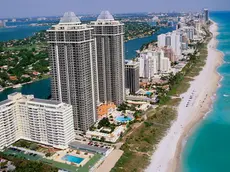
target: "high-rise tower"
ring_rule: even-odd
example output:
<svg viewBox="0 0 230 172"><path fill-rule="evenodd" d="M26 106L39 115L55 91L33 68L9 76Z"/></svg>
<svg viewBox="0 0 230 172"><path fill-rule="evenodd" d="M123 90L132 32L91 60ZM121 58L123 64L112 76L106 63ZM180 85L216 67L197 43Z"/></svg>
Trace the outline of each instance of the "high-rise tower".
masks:
<svg viewBox="0 0 230 172"><path fill-rule="evenodd" d="M128 61L125 65L125 82L126 88L130 89L130 93L133 94L135 94L139 89L140 88L139 83L139 63L132 61Z"/></svg>
<svg viewBox="0 0 230 172"><path fill-rule="evenodd" d="M113 102L116 104L121 104L125 99L125 95L124 64L124 24L116 21L113 17L108 11L104 11L98 16L97 21L91 22L91 26L94 27L94 35L96 39L97 55L98 72L99 92L99 98L100 102Z"/></svg>
<svg viewBox="0 0 230 172"><path fill-rule="evenodd" d="M209 21L209 10L208 9L204 9L204 21L207 22Z"/></svg>
<svg viewBox="0 0 230 172"><path fill-rule="evenodd" d="M81 21L76 16L73 12L67 12L61 19L59 23L47 31L49 36L48 42L49 46L49 54L51 69L51 83L52 99L61 101L72 105L74 118L75 129L85 131L95 122L97 117L96 110L96 105L98 97L97 74L97 60L95 43L95 39L93 36L93 28L88 27L86 24L81 24Z"/></svg>

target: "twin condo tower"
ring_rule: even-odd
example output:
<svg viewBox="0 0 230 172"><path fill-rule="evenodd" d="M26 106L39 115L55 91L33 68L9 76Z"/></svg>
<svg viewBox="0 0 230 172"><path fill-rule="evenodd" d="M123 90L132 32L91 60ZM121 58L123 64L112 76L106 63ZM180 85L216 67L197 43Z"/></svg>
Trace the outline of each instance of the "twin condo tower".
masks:
<svg viewBox="0 0 230 172"><path fill-rule="evenodd" d="M52 99L73 105L73 111L74 125L76 130L85 131L97 121L97 105L101 103L108 103L113 102L116 104L121 104L125 99L124 57L124 25L118 21L115 21L112 15L107 11L103 11L95 22L91 22L90 24L82 24L79 18L72 12L65 13L58 24L47 30L48 34L48 42L49 46L48 50L49 54L51 70L51 93Z"/></svg>

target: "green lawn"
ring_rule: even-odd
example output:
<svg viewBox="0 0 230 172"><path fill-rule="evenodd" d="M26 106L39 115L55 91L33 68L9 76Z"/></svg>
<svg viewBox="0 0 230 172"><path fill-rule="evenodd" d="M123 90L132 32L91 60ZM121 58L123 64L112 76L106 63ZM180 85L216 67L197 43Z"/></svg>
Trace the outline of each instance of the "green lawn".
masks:
<svg viewBox="0 0 230 172"><path fill-rule="evenodd" d="M7 155L13 155L18 158L25 159L29 160L36 161L41 159L41 156L37 155L35 156L31 156L31 155L20 152L15 151L7 149L7 151L6 149L3 153Z"/></svg>
<svg viewBox="0 0 230 172"><path fill-rule="evenodd" d="M14 151L15 150L6 149L3 153L8 156L10 156L10 155L20 159L25 159L33 161L40 161L46 164L60 169L64 169L69 171L72 172L77 172L75 171L84 172L88 172L90 168L91 168L101 159L102 155L100 154L96 154L82 167L77 167L73 165L66 164L64 163L58 162L44 158L41 157L37 155L38 156L31 156L31 155L20 152Z"/></svg>

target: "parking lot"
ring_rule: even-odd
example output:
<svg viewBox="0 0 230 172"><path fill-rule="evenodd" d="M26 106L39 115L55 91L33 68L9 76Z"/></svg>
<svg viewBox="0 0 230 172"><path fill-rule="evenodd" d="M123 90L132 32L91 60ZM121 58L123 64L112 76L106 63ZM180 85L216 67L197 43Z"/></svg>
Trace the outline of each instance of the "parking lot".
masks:
<svg viewBox="0 0 230 172"><path fill-rule="evenodd" d="M100 147L101 148L110 149L111 147L111 145L106 143L99 142L93 141L89 141L87 144L91 146Z"/></svg>

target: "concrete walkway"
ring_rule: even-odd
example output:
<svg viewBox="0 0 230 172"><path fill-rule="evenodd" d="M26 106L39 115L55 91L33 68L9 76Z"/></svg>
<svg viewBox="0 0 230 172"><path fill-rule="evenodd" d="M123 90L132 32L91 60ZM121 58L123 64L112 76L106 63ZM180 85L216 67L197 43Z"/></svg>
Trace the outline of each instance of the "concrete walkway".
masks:
<svg viewBox="0 0 230 172"><path fill-rule="evenodd" d="M118 150L116 149L112 151L101 165L97 170L94 171L97 172L107 172L111 171L111 170L115 165L118 160L119 160L123 153L123 151L122 150Z"/></svg>

